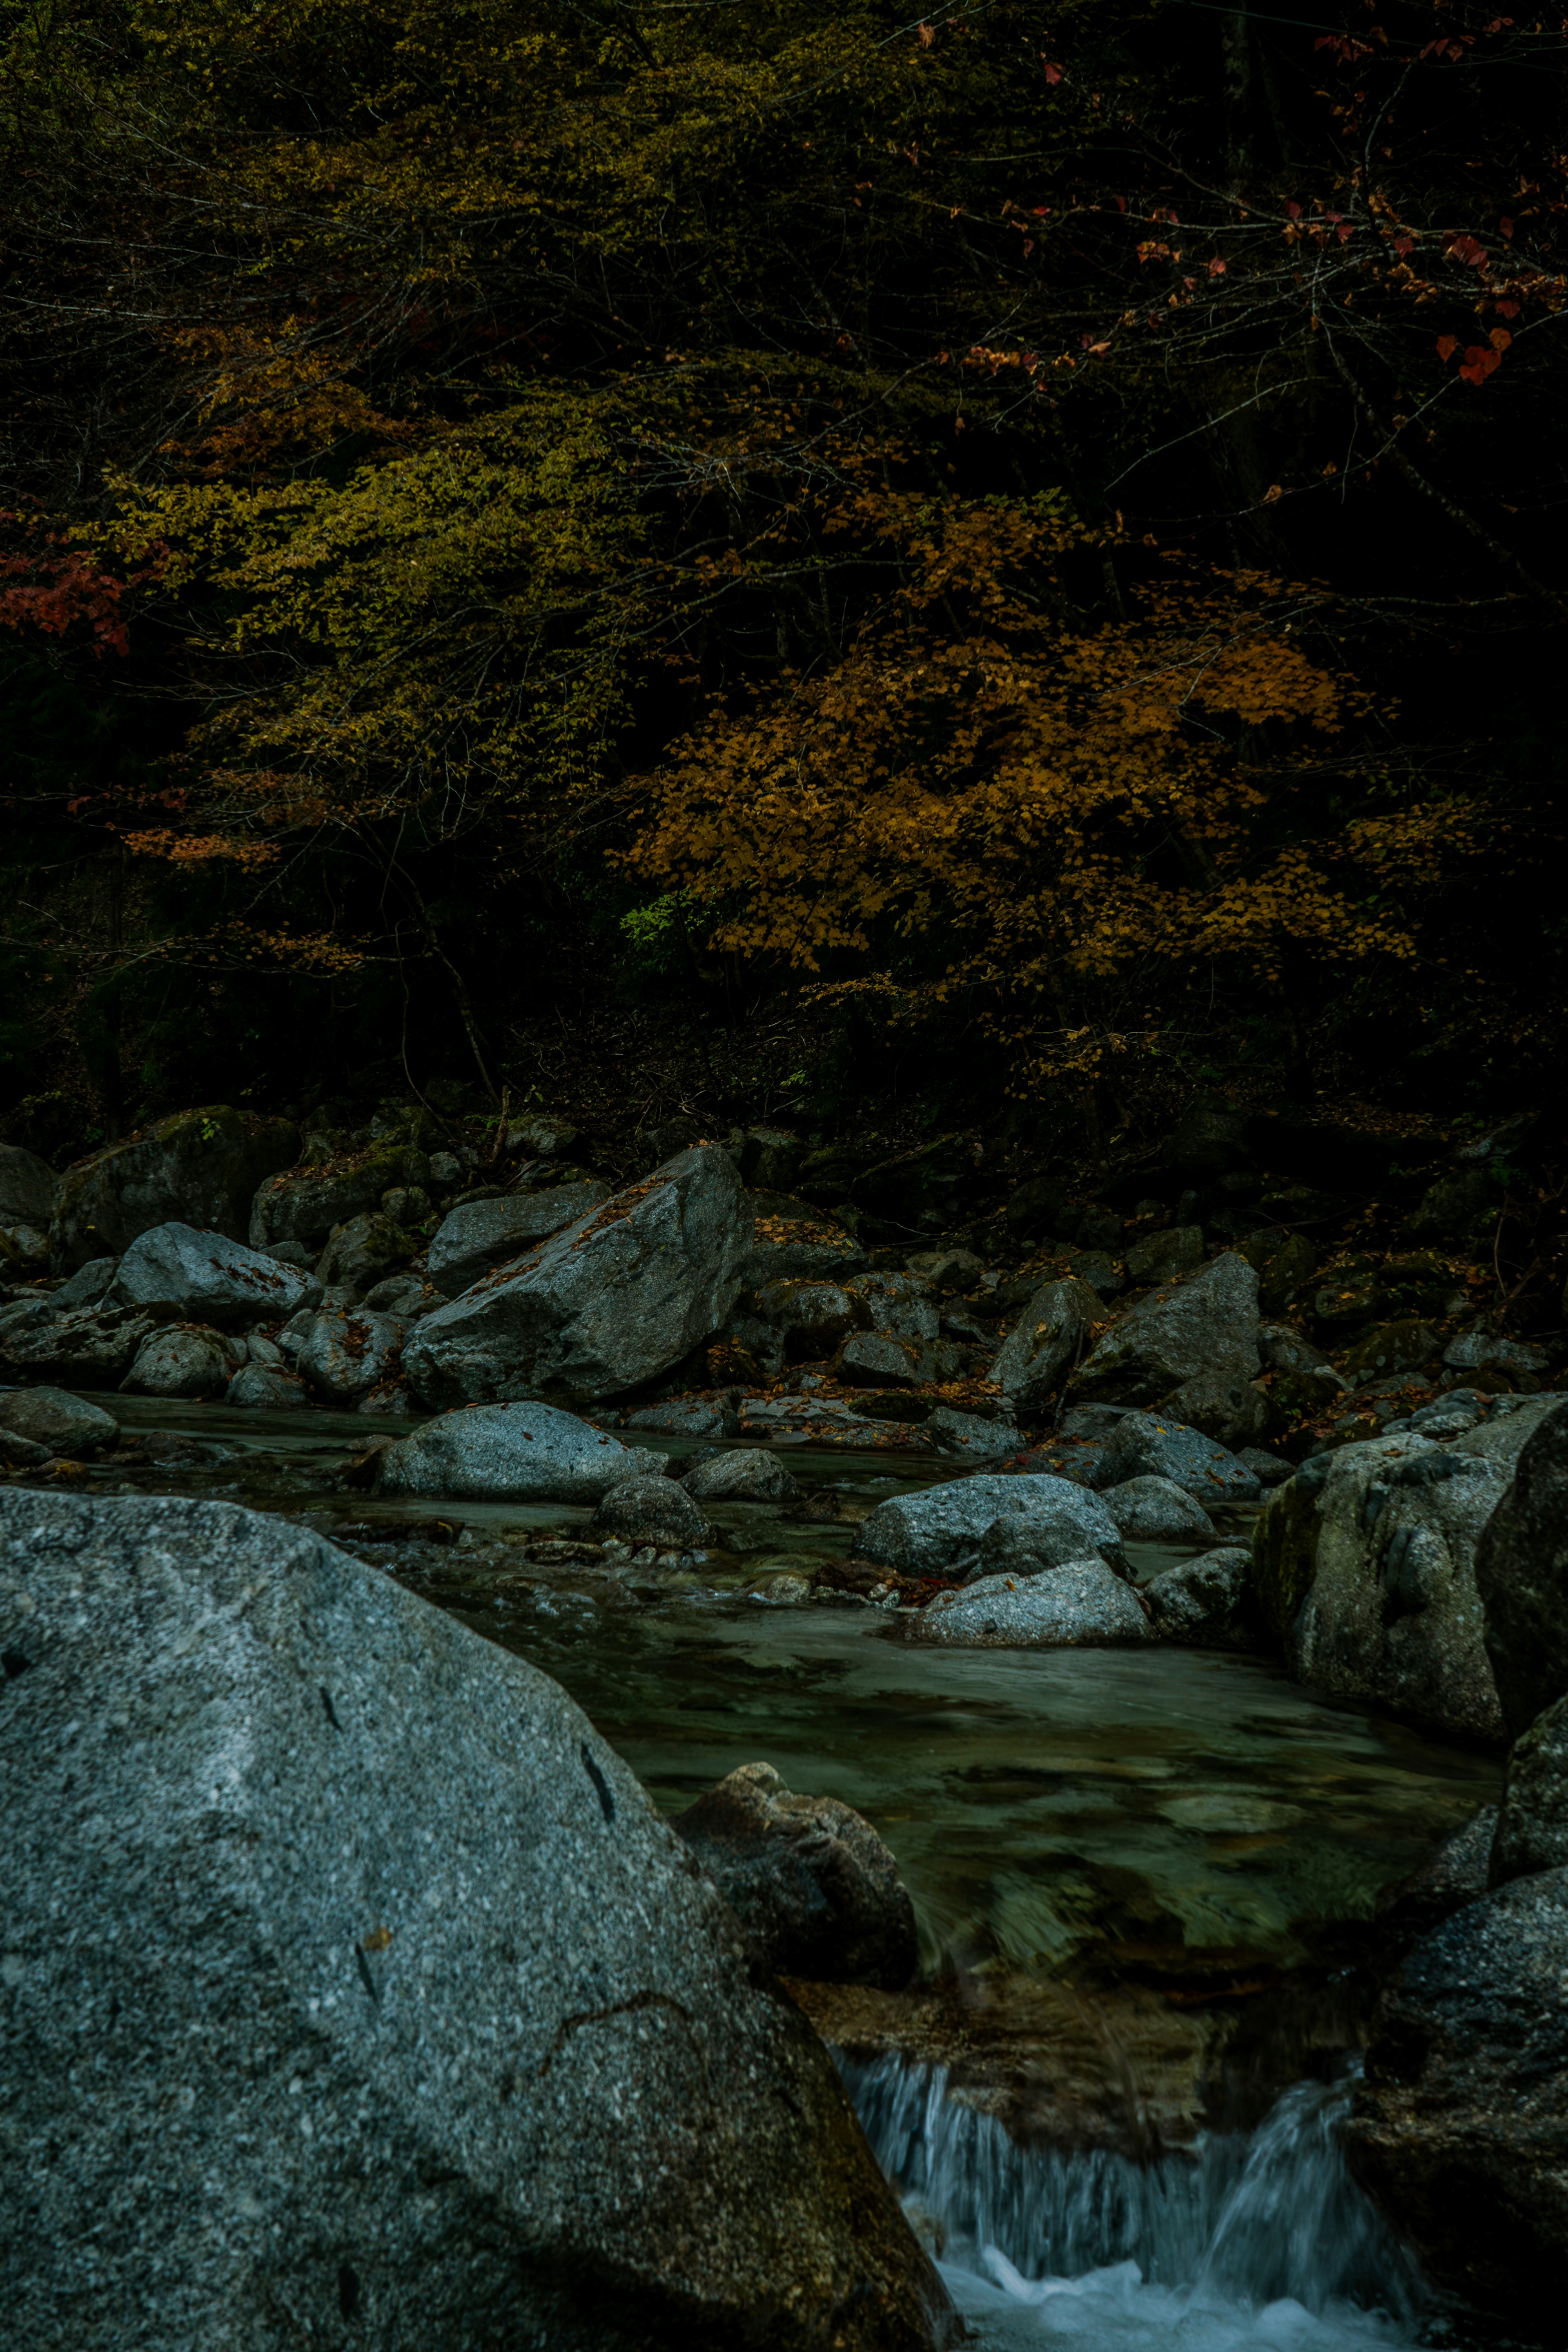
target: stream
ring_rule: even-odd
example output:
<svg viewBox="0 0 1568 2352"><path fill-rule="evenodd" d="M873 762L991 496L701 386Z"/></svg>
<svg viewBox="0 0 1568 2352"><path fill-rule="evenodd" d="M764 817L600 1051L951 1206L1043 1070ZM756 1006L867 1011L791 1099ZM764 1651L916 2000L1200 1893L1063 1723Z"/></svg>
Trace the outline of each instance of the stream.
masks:
<svg viewBox="0 0 1568 2352"><path fill-rule="evenodd" d="M835 1491L844 1516L805 1525L764 1504L710 1505L722 1544L680 1566L605 1565L574 1557L590 1513L554 1505L386 1503L342 1482L353 1451L409 1424L324 1412L268 1413L106 1397L133 1446L84 1474L98 1490L199 1495L238 1502L316 1527L558 1679L668 1812L742 1764L765 1758L795 1790L839 1797L869 1818L894 1853L919 1914L923 1981L906 1995L804 1987L798 1995L837 2057L868 2136L984 2352L1057 2343L1091 2352L1324 2352L1493 2339L1453 2332L1344 2170L1336 2136L1367 2011L1376 1898L1498 1791L1498 1760L1291 1685L1267 1659L1194 1650L972 1651L909 1645L898 1613L853 1597L782 1607L761 1597L780 1571L851 1551L856 1520L888 1494L950 1473L930 1460L790 1447L788 1466L804 1486ZM1129 1547L1142 1578L1198 1548Z"/></svg>

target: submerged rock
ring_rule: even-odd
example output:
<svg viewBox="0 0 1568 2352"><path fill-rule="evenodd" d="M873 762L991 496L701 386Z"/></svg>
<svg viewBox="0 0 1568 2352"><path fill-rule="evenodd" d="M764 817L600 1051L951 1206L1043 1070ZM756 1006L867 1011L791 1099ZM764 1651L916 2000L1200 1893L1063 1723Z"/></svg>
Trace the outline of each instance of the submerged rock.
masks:
<svg viewBox="0 0 1568 2352"><path fill-rule="evenodd" d="M417 1393L434 1405L544 1396L565 1402L589 1401L637 1388L676 1364L721 1324L734 1305L752 1222L732 1161L716 1146L699 1145L422 1320L405 1352L405 1365Z"/></svg>
<svg viewBox="0 0 1568 2352"><path fill-rule="evenodd" d="M28 2192L0 2206L8 2327L16 2341L89 2352L279 2352L363 2338L395 2352L470 2352L480 2343L586 2352L716 2352L763 2338L774 2352L921 2352L947 2339L946 2298L877 2170L822 2044L741 1948L733 1916L610 1748L553 1682L310 1533L222 1504L0 1495L0 1636L10 1674L0 1720L9 2149Z"/></svg>
<svg viewBox="0 0 1568 2352"><path fill-rule="evenodd" d="M1455 1913L1408 1955L1380 2005L1346 2137L1353 2168L1406 2236L1436 2285L1532 2327L1539 2325L1568 2256L1568 1870L1557 1869L1517 1881Z"/></svg>
<svg viewBox="0 0 1568 2352"><path fill-rule="evenodd" d="M863 1522L858 1548L863 1557L909 1576L952 1574L973 1564L987 1530L999 1521L1026 1521L1037 1535L1072 1538L1071 1558L1094 1552L1119 1559L1122 1539L1108 1509L1092 1492L1058 1477L983 1474L887 1499Z"/></svg>
<svg viewBox="0 0 1568 2352"><path fill-rule="evenodd" d="M119 1439L119 1423L108 1411L58 1388L41 1387L0 1392L0 1427L47 1449L49 1454L79 1458L95 1453Z"/></svg>
<svg viewBox="0 0 1568 2352"><path fill-rule="evenodd" d="M1152 1405L1188 1381L1209 1376L1248 1382L1259 1375L1258 1278L1254 1269L1237 1254L1226 1251L1188 1281L1158 1290L1133 1307L1105 1333L1068 1383L1068 1393L1078 1400Z"/></svg>
<svg viewBox="0 0 1568 2352"><path fill-rule="evenodd" d="M1214 1535L1213 1524L1200 1504L1183 1487L1165 1476L1143 1475L1100 1490L1100 1497L1123 1538L1144 1541L1203 1540Z"/></svg>
<svg viewBox="0 0 1568 2352"><path fill-rule="evenodd" d="M914 1637L923 1642L961 1646L1009 1647L1062 1647L1142 1643L1150 1638L1150 1624L1134 1590L1101 1560L1081 1559L1049 1568L1030 1577L992 1574L954 1591L939 1593L914 1622Z"/></svg>
<svg viewBox="0 0 1568 2352"><path fill-rule="evenodd" d="M181 1112L154 1125L140 1137L115 1144L68 1169L60 1181L50 1238L59 1259L70 1271L102 1255L121 1255L143 1233L172 1221L244 1239L256 1187L294 1160L299 1148L299 1132L288 1120L253 1117L226 1105Z"/></svg>
<svg viewBox="0 0 1568 2352"><path fill-rule="evenodd" d="M125 1305L171 1313L190 1323L224 1324L288 1319L321 1295L321 1286L312 1276L219 1234L170 1221L138 1236L121 1259L114 1280L114 1295Z"/></svg>
<svg viewBox="0 0 1568 2352"><path fill-rule="evenodd" d="M590 1213L611 1195L608 1185L589 1181L554 1186L537 1192L464 1203L448 1213L430 1244L428 1260L429 1279L447 1297L457 1297L489 1272Z"/></svg>
<svg viewBox="0 0 1568 2352"><path fill-rule="evenodd" d="M735 1770L669 1823L738 1916L761 1959L782 1974L813 1980L901 1990L915 1971L919 1952L913 1907L890 1852L862 1815L832 1798L792 1794L773 1766L757 1761Z"/></svg>
<svg viewBox="0 0 1568 2352"><path fill-rule="evenodd" d="M436 1418L390 1447L380 1458L376 1482L381 1492L453 1498L597 1502L619 1481L643 1472L655 1476L664 1470L665 1455L626 1446L574 1415L547 1405L521 1402L463 1410Z"/></svg>

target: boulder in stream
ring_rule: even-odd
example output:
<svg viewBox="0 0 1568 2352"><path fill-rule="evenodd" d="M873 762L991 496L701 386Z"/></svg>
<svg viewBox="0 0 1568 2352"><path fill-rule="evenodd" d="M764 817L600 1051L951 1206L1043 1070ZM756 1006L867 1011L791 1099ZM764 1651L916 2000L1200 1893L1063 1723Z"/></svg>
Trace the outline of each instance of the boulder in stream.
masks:
<svg viewBox="0 0 1568 2352"><path fill-rule="evenodd" d="M1156 1634L1162 1639L1194 1646L1250 1652L1259 1647L1265 1633L1250 1583L1250 1553L1244 1548L1219 1547L1162 1573L1142 1589Z"/></svg>
<svg viewBox="0 0 1568 2352"><path fill-rule="evenodd" d="M597 1503L612 1486L631 1475L662 1474L667 1457L658 1452L622 1446L619 1441L565 1411L535 1402L468 1408L434 1418L389 1448L380 1458L376 1481L381 1493L458 1499Z"/></svg>
<svg viewBox="0 0 1568 2352"><path fill-rule="evenodd" d="M1131 1412L1118 1421L1099 1458L1095 1483L1102 1488L1144 1476L1166 1479L1205 1505L1256 1500L1259 1490L1255 1475L1222 1444L1200 1432L1163 1414Z"/></svg>
<svg viewBox="0 0 1568 2352"><path fill-rule="evenodd" d="M116 1444L121 1431L113 1415L100 1407L57 1387L44 1386L0 1392L0 1426L26 1440L45 1447L50 1454L80 1459Z"/></svg>
<svg viewBox="0 0 1568 2352"><path fill-rule="evenodd" d="M680 1478L687 1494L700 1500L794 1501L803 1491L781 1458L768 1448L715 1449L699 1457Z"/></svg>
<svg viewBox="0 0 1568 2352"><path fill-rule="evenodd" d="M1134 1590L1100 1559L1079 1559L1027 1576L988 1575L954 1591L939 1593L913 1621L913 1637L921 1642L956 1646L1047 1648L1114 1645L1146 1642L1152 1635L1148 1617Z"/></svg>
<svg viewBox="0 0 1568 2352"><path fill-rule="evenodd" d="M222 1396L244 1358L229 1336L210 1326L190 1323L174 1323L153 1330L142 1341L121 1387L128 1393L194 1401Z"/></svg>
<svg viewBox="0 0 1568 2352"><path fill-rule="evenodd" d="M1124 1538L1141 1541L1202 1541L1213 1537L1213 1523L1194 1497L1167 1476L1142 1474L1112 1486L1101 1488L1100 1497Z"/></svg>
<svg viewBox="0 0 1568 2352"><path fill-rule="evenodd" d="M0 1346L0 1360L30 1377L74 1388L100 1389L118 1386L129 1371L142 1344L157 1328L152 1317L138 1308L102 1306L54 1318L47 1315L21 1328L8 1331Z"/></svg>
<svg viewBox="0 0 1568 2352"><path fill-rule="evenodd" d="M864 1558L906 1576L960 1575L975 1566L986 1531L1000 1522L1021 1522L1021 1531L1071 1547L1062 1557L1080 1559L1090 1553L1120 1561L1122 1539L1112 1517L1097 1495L1065 1479L1046 1475L981 1474L887 1498L860 1528L858 1549Z"/></svg>
<svg viewBox="0 0 1568 2352"><path fill-rule="evenodd" d="M0 1766L8 1813L0 1864L8 2148L16 2191L0 2203L0 2261L13 2340L85 2352L279 2352L362 2340L397 2352L470 2352L481 2343L579 2352L931 2352L952 2326L945 2295L873 2161L825 2050L798 2013L755 1969L732 1915L613 1750L555 1683L309 1531L224 1504L0 1493Z"/></svg>
<svg viewBox="0 0 1568 2352"><path fill-rule="evenodd" d="M286 1320L321 1296L321 1286L312 1276L217 1233L172 1221L150 1229L134 1241L119 1262L112 1294L125 1305L174 1315L186 1321L217 1325Z"/></svg>
<svg viewBox="0 0 1568 2352"><path fill-rule="evenodd" d="M297 1336L296 1371L325 1403L348 1402L385 1381L395 1369L405 1328L400 1317L357 1308L319 1309Z"/></svg>
<svg viewBox="0 0 1568 2352"><path fill-rule="evenodd" d="M417 1394L435 1406L544 1396L562 1403L593 1401L637 1388L668 1370L719 1328L736 1302L740 1267L751 1238L751 1218L733 1163L721 1148L693 1147L421 1321L405 1351L405 1365Z"/></svg>
<svg viewBox="0 0 1568 2352"><path fill-rule="evenodd" d="M862 1815L833 1798L793 1794L772 1765L759 1761L738 1769L669 1822L740 1919L761 1960L784 1975L822 1982L860 1984L898 1991L909 1982L918 1961L914 1909L890 1851Z"/></svg>
<svg viewBox="0 0 1568 2352"><path fill-rule="evenodd" d="M679 1552L701 1547L709 1541L712 1532L703 1512L686 1489L667 1476L633 1475L624 1476L607 1490L589 1523L589 1533L594 1539L616 1541Z"/></svg>
<svg viewBox="0 0 1568 2352"><path fill-rule="evenodd" d="M1110 1328L1068 1382L1068 1393L1079 1400L1141 1405L1153 1404L1187 1381L1208 1376L1251 1381L1259 1375L1258 1277L1250 1265L1236 1252L1225 1252L1187 1281L1163 1286L1138 1303Z"/></svg>

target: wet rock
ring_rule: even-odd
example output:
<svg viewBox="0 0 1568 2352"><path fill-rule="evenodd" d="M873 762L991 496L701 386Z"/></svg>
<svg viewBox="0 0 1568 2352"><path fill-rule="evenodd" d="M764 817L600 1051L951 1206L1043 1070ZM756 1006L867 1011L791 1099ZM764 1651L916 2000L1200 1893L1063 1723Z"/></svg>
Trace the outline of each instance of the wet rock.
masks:
<svg viewBox="0 0 1568 2352"><path fill-rule="evenodd" d="M1568 1698L1543 1710L1512 1745L1489 1866L1489 1885L1496 1886L1530 1874L1568 1867Z"/></svg>
<svg viewBox="0 0 1568 2352"><path fill-rule="evenodd" d="M761 1190L749 1193L747 1203L755 1220L752 1239L739 1265L738 1279L742 1290L755 1291L778 1279L842 1279L866 1268L868 1255L852 1234L820 1208L797 1198Z"/></svg>
<svg viewBox="0 0 1568 2352"><path fill-rule="evenodd" d="M1074 1401L1141 1404L1154 1402L1185 1381L1210 1375L1249 1382L1258 1375L1257 1276L1237 1254L1226 1251L1184 1284L1163 1286L1127 1311L1101 1339L1068 1384Z"/></svg>
<svg viewBox="0 0 1568 2352"><path fill-rule="evenodd" d="M739 1429L739 1415L731 1405L717 1398L674 1398L628 1412L623 1424L627 1428L658 1433L704 1437L717 1437L733 1433Z"/></svg>
<svg viewBox="0 0 1568 2352"><path fill-rule="evenodd" d="M60 1182L50 1235L56 1253L68 1272L104 1254L122 1255L141 1234L173 1221L244 1239L256 1187L294 1160L299 1148L299 1131L287 1120L258 1118L223 1105L174 1114L136 1139L113 1145L67 1171Z"/></svg>
<svg viewBox="0 0 1568 2352"><path fill-rule="evenodd" d="M1128 1581L1131 1579L1114 1538L1100 1528L1098 1544L1089 1541L1078 1515L1067 1512L996 1519L985 1531L963 1580L966 1583L1004 1575L1027 1577L1092 1556L1100 1557Z"/></svg>
<svg viewBox="0 0 1568 2352"><path fill-rule="evenodd" d="M102 1307L63 1317L48 1318L8 1333L0 1344L0 1361L32 1377L75 1388L116 1388L129 1370L142 1342L156 1328L151 1317L133 1307Z"/></svg>
<svg viewBox="0 0 1568 2352"><path fill-rule="evenodd" d="M116 1443L120 1425L111 1413L61 1389L43 1386L21 1391L0 1391L0 1427L45 1448L47 1453L82 1460Z"/></svg>
<svg viewBox="0 0 1568 2352"><path fill-rule="evenodd" d="M1380 2005L1346 2136L1352 2168L1414 2247L1436 2286L1535 2329L1542 2318L1546 2284L1560 2278L1568 2252L1568 1871L1559 1869L1514 1882L1452 1916L1407 1956Z"/></svg>
<svg viewBox="0 0 1568 2352"><path fill-rule="evenodd" d="M89 1261L61 1284L52 1295L51 1303L56 1311L62 1313L93 1306L104 1299L112 1286L120 1261L110 1255Z"/></svg>
<svg viewBox="0 0 1568 2352"><path fill-rule="evenodd" d="M1205 1260L1203 1228L1195 1224L1173 1227L1151 1234L1127 1250L1126 1265L1129 1279L1135 1284L1161 1284L1197 1270Z"/></svg>
<svg viewBox="0 0 1568 2352"><path fill-rule="evenodd" d="M178 1323L161 1327L143 1339L121 1386L127 1393L194 1400L222 1396L243 1359L234 1339L208 1325Z"/></svg>
<svg viewBox="0 0 1568 2352"><path fill-rule="evenodd" d="M1014 1411L1029 1418L1042 1413L1089 1345L1091 1328L1103 1316L1099 1295L1088 1283L1070 1278L1043 1285L1026 1304L995 1360L993 1374Z"/></svg>
<svg viewBox="0 0 1568 2352"><path fill-rule="evenodd" d="M408 1262L422 1246L421 1237L378 1210L359 1214L331 1234L315 1269L319 1281L328 1286L349 1286L359 1297Z"/></svg>
<svg viewBox="0 0 1568 2352"><path fill-rule="evenodd" d="M939 1593L914 1622L914 1637L921 1642L957 1646L1047 1648L1137 1643L1150 1639L1150 1623L1134 1591L1100 1560L1079 1559L1024 1579L1002 1574L987 1577L957 1591Z"/></svg>
<svg viewBox="0 0 1568 2352"><path fill-rule="evenodd" d="M1167 1479L1208 1507L1220 1502L1256 1500L1259 1489L1251 1473L1225 1447L1198 1432L1154 1414L1131 1412L1123 1418L1105 1443L1100 1457L1097 1484L1107 1487L1136 1477L1153 1476Z"/></svg>
<svg viewBox="0 0 1568 2352"><path fill-rule="evenodd" d="M17 2343L115 2346L117 2352L292 2352L300 2344L367 2342L444 2352L487 2343L601 2352L716 2352L764 2332L780 2352L920 2352L942 2339L944 2298L874 2165L821 2043L750 1960L732 1916L616 1755L554 1683L315 1535L225 1505L28 1495L0 1498L0 1646L18 1660L0 1714L10 2139L33 2189L0 2217L8 2327Z"/></svg>
<svg viewBox="0 0 1568 2352"><path fill-rule="evenodd" d="M1010 1423L940 1405L927 1413L921 1424L939 1454L973 1461L995 1460L1016 1455L1024 1443L1020 1431Z"/></svg>
<svg viewBox="0 0 1568 2352"><path fill-rule="evenodd" d="M320 1286L313 1277L224 1235L173 1222L151 1229L134 1240L119 1263L113 1293L121 1304L179 1316L183 1320L218 1325L289 1318L320 1295Z"/></svg>
<svg viewBox="0 0 1568 2352"><path fill-rule="evenodd" d="M1273 1419L1268 1392L1259 1381L1246 1381L1237 1376L1205 1375L1184 1383L1161 1402L1162 1415L1195 1430L1232 1451L1268 1433Z"/></svg>
<svg viewBox="0 0 1568 2352"><path fill-rule="evenodd" d="M334 1228L378 1209L383 1193L393 1188L428 1185L431 1165L423 1150L400 1144L384 1144L331 1168L308 1167L273 1177L256 1190L249 1212L248 1240L254 1248L268 1249L286 1243L319 1252Z"/></svg>
<svg viewBox="0 0 1568 2352"><path fill-rule="evenodd" d="M398 1314L406 1321L429 1309L439 1302L426 1297L424 1283L418 1273L412 1270L389 1276L365 1292L362 1305L374 1311Z"/></svg>
<svg viewBox="0 0 1568 2352"><path fill-rule="evenodd" d="M1489 1866L1500 1809L1491 1805L1478 1811L1469 1822L1437 1846L1434 1853L1405 1879L1384 1892L1377 1906L1378 1923L1390 1936L1405 1942L1422 1939L1455 1913L1481 1899L1489 1890Z"/></svg>
<svg viewBox="0 0 1568 2352"><path fill-rule="evenodd" d="M249 1362L234 1374L225 1393L226 1404L251 1410L293 1410L308 1406L311 1399L302 1381L284 1370Z"/></svg>
<svg viewBox="0 0 1568 2352"><path fill-rule="evenodd" d="M428 1248L429 1280L447 1297L457 1297L494 1269L587 1214L610 1197L610 1187L599 1182L584 1182L470 1202L454 1209L441 1223Z"/></svg>
<svg viewBox="0 0 1568 2352"><path fill-rule="evenodd" d="M1517 1738L1542 1710L1568 1691L1568 1406L1554 1399L1526 1432L1511 1479L1476 1548L1475 1581L1485 1612L1485 1638L1507 1729Z"/></svg>
<svg viewBox="0 0 1568 2352"><path fill-rule="evenodd" d="M680 1480L687 1493L699 1500L795 1501L803 1491L779 1457L767 1449L748 1447L712 1452L700 1458Z"/></svg>
<svg viewBox="0 0 1568 2352"><path fill-rule="evenodd" d="M851 1332L870 1330L870 1312L864 1300L852 1295L843 1284L820 1280L786 1280L770 1282L754 1294L756 1316L781 1335L786 1362L815 1362L828 1359Z"/></svg>
<svg viewBox="0 0 1568 2352"><path fill-rule="evenodd" d="M1081 1558L1091 1552L1120 1559L1122 1541L1111 1516L1095 1494L1059 1477L979 1474L912 1493L892 1496L877 1507L861 1527L858 1549L863 1557L908 1576L961 1574L973 1565L987 1530L999 1521L1024 1520L1042 1534L1065 1529L1076 1532L1074 1556Z"/></svg>
<svg viewBox="0 0 1568 2352"><path fill-rule="evenodd" d="M938 1370L931 1348L921 1341L898 1337L888 1331L854 1332L844 1343L832 1361L832 1376L847 1386L869 1389L916 1388L930 1383Z"/></svg>
<svg viewBox="0 0 1568 2352"><path fill-rule="evenodd" d="M1100 1497L1123 1538L1142 1541L1204 1540L1213 1536L1214 1528L1206 1513L1192 1495L1165 1476L1143 1475L1100 1490Z"/></svg>
<svg viewBox="0 0 1568 2352"><path fill-rule="evenodd" d="M383 1453L375 1468L379 1491L437 1497L595 1503L617 1482L642 1472L654 1476L663 1470L665 1455L628 1447L574 1415L535 1402L458 1410L431 1421Z"/></svg>
<svg viewBox="0 0 1568 2352"><path fill-rule="evenodd" d="M736 1303L740 1268L751 1242L751 1220L733 1164L720 1148L702 1145L685 1153L422 1321L405 1350L405 1365L416 1392L433 1405L546 1394L570 1401L588 1401L637 1388L677 1364L720 1327Z"/></svg>
<svg viewBox="0 0 1568 2352"><path fill-rule="evenodd" d="M360 1396L382 1382L396 1369L405 1336L405 1324L395 1316L353 1309L318 1311L299 1339L294 1367L311 1390L326 1402L343 1402Z"/></svg>
<svg viewBox="0 0 1568 2352"><path fill-rule="evenodd" d="M616 1540L637 1546L651 1544L661 1549L679 1551L700 1549L710 1540L713 1533L703 1512L688 1490L668 1477L627 1475L606 1491L589 1524L589 1535L598 1542Z"/></svg>
<svg viewBox="0 0 1568 2352"><path fill-rule="evenodd" d="M1185 1644L1250 1652L1259 1646L1265 1630L1251 1589L1249 1551L1239 1548L1219 1548L1167 1570L1142 1589L1158 1638Z"/></svg>
<svg viewBox="0 0 1568 2352"><path fill-rule="evenodd" d="M1439 1344L1436 1333L1426 1324L1415 1318L1405 1318L1379 1325L1345 1350L1341 1359L1341 1370L1351 1387L1417 1368L1436 1359Z"/></svg>
<svg viewBox="0 0 1568 2352"><path fill-rule="evenodd" d="M20 1146L0 1143L0 1225L48 1228L54 1213L59 1181L54 1170L41 1158Z"/></svg>
<svg viewBox="0 0 1568 2352"><path fill-rule="evenodd" d="M916 1970L918 1948L913 1906L889 1849L863 1816L832 1798L792 1794L773 1766L761 1761L742 1767L669 1822L739 1918L760 1958L781 1974L817 1982L873 1985L889 1990L900 1990Z"/></svg>

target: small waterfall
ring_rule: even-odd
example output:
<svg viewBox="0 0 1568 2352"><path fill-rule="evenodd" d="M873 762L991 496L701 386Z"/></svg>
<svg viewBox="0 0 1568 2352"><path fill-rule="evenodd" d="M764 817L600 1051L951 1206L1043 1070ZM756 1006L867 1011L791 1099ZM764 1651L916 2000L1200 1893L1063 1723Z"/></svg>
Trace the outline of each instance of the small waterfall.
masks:
<svg viewBox="0 0 1568 2352"><path fill-rule="evenodd" d="M1352 2084L1300 2083L1283 2095L1254 2134L1210 2135L1194 2148L1142 2167L1112 2152L1019 2147L996 2120L950 2096L946 2070L883 2058L843 2064L844 2076L877 2158L933 2247L983 2345L1011 2346L1037 2340L1041 2330L1103 2352L1158 2340L1232 2352L1258 2344L1321 2348L1413 2344L1424 2297L1415 2265L1349 2175L1338 2137ZM1014 2323L1000 2332L986 2320L1010 2310Z"/></svg>

